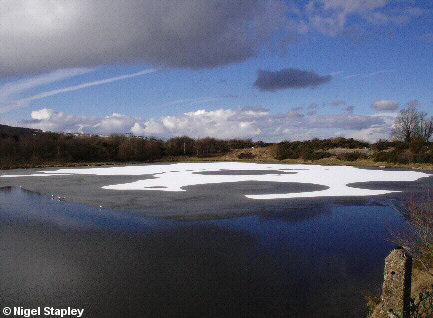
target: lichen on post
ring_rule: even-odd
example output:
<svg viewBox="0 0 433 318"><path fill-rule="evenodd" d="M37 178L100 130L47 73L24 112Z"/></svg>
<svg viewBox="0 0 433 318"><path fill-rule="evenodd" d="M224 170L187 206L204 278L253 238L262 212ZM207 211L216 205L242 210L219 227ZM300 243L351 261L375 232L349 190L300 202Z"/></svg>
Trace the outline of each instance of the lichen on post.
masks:
<svg viewBox="0 0 433 318"><path fill-rule="evenodd" d="M412 257L401 248L396 248L385 258L384 279L381 298L380 312L374 317L408 317L410 304L411 279L412 261Z"/></svg>

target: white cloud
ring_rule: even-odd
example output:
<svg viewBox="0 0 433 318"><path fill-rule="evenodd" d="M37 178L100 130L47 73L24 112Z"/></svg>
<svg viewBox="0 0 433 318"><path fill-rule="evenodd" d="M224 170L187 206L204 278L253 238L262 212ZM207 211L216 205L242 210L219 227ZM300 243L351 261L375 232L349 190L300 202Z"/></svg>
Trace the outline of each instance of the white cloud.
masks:
<svg viewBox="0 0 433 318"><path fill-rule="evenodd" d="M49 120L53 114L54 112L53 110L44 108L45 109L42 109L34 111L31 112L31 118L33 119L42 121L43 120Z"/></svg>
<svg viewBox="0 0 433 318"><path fill-rule="evenodd" d="M113 114L102 118L87 116L78 116L70 115L50 109L43 108L45 109L36 110L31 112L31 120L26 120L19 123L19 125L40 129L46 131L77 133L107 134L120 133L124 133L128 132L135 122L136 119L125 115L114 113Z"/></svg>
<svg viewBox="0 0 433 318"><path fill-rule="evenodd" d="M166 138L185 135L197 138L205 137L228 138L251 138L255 140L278 141L285 139L294 140L301 140L317 137L322 138L339 136L356 137L372 141L381 138L387 138L391 129L396 114L390 113L367 115L358 115L350 113L318 115L314 113L307 116L297 111L272 114L264 107L246 107L237 109L199 110L182 114L165 116L158 118L143 119L115 113L105 117L91 117L70 115L50 109L44 109L33 111L31 115L32 119L18 123L20 125L44 130L100 134L123 133L132 133L136 135Z"/></svg>
<svg viewBox="0 0 433 318"><path fill-rule="evenodd" d="M128 130L135 123L135 119L125 115L116 113L114 113L110 116L106 116L96 124L90 128L98 132L103 134L122 133Z"/></svg>
<svg viewBox="0 0 433 318"><path fill-rule="evenodd" d="M388 110L394 110L398 109L399 105L399 104L397 101L393 100L376 100L371 106L371 108L381 111Z"/></svg>
<svg viewBox="0 0 433 318"><path fill-rule="evenodd" d="M254 136L260 134L260 129L254 125L253 115L257 115L253 112L249 112L244 119L239 116L242 112L238 112L228 109L218 109L220 110L210 111L200 110L179 115L171 116L166 116L159 119L150 119L136 126L133 132L138 135L152 135L161 137L187 135L193 137L204 137L209 136L223 138L232 138L237 135L240 139Z"/></svg>

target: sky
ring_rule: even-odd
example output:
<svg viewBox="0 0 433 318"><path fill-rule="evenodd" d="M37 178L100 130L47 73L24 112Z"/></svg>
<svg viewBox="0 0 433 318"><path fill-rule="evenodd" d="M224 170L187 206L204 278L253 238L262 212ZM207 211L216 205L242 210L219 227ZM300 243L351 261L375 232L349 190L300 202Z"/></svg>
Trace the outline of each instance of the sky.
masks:
<svg viewBox="0 0 433 318"><path fill-rule="evenodd" d="M185 135L193 137L242 138L267 141L298 140L343 136L372 141L388 137L397 113L411 103L431 116L433 112L433 2L404 0L313 0L309 1L251 0L194 0L102 1L2 0L0 7L0 123L52 131L100 134L125 133L148 137L166 138Z"/></svg>

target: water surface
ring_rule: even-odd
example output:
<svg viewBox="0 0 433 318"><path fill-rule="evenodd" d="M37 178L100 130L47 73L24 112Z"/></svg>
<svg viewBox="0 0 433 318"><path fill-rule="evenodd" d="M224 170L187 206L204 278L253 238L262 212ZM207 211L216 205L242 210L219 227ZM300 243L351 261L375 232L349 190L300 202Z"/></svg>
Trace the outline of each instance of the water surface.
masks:
<svg viewBox="0 0 433 318"><path fill-rule="evenodd" d="M150 218L115 210L101 209L75 203L59 201L50 197L16 188L4 188L0 193L0 304L10 306L73 306L85 309L85 317L126 317L131 316L170 317L362 317L365 313L365 295L379 290L382 282L383 260L393 246L387 239L388 235L387 227L400 225L402 220L399 214L389 207L374 205L361 206L328 204L324 202L305 209L282 205L245 216L211 220L182 221Z"/></svg>

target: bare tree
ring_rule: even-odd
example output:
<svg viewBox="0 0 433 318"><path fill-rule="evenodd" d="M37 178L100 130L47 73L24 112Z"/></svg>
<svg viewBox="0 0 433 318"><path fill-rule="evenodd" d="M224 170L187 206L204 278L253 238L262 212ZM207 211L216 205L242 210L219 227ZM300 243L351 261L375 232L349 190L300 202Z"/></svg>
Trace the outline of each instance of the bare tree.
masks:
<svg viewBox="0 0 433 318"><path fill-rule="evenodd" d="M433 116L429 118L426 118L427 114L426 113L422 113L422 118L420 122L420 131L419 133L421 138L425 141L428 142L433 134Z"/></svg>
<svg viewBox="0 0 433 318"><path fill-rule="evenodd" d="M405 108L401 110L395 121L394 127L392 131L392 137L398 140L410 142L416 139L420 139L424 141L428 142L431 137L433 133L433 117L427 118L427 114L418 110L415 105L410 104Z"/></svg>

